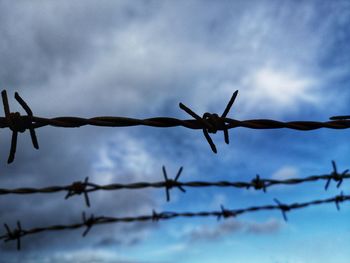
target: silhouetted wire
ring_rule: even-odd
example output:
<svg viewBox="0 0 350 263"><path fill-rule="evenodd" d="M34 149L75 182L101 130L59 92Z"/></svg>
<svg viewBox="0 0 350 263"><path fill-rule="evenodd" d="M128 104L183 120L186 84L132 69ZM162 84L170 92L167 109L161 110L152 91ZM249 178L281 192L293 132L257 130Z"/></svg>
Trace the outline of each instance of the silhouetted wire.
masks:
<svg viewBox="0 0 350 263"><path fill-rule="evenodd" d="M85 213L82 214L82 222L66 225L55 225L44 227L40 227L24 230L19 221L17 223L17 228L11 230L7 224L4 224L7 233L1 236L0 239L4 239L5 242L17 240L17 250L21 249L20 242L22 237L38 233L50 231L57 231L75 229L86 227L86 228L82 235L85 236L91 229L94 225L114 223L123 223L152 221L156 222L160 220L167 220L181 217L185 218L204 217L216 217L218 220L222 218L236 217L243 214L260 211L280 210L285 221L287 221L286 213L296 209L300 209L312 206L330 203L335 203L337 210L340 208L339 204L346 201L350 200L350 195L344 195L342 191L339 195L329 198L300 203L285 204L274 198L276 205L253 206L247 208L230 210L225 208L221 205L220 210L212 211L188 212L163 212L157 213L153 209L152 214L129 217L108 217L102 216L96 217L92 214L87 220Z"/></svg>
<svg viewBox="0 0 350 263"><path fill-rule="evenodd" d="M66 117L46 118L34 116L31 110L25 101L21 98L16 91L15 98L25 110L27 115L23 116L18 112L10 112L6 90L2 90L2 98L4 107L5 117L0 117L0 128L10 128L12 132L11 146L8 163L13 162L16 150L18 132L23 132L28 129L30 130L31 139L34 147L38 150L39 146L35 132L36 128L47 126L70 128L75 128L89 125L107 127L127 127L139 125L164 128L180 126L192 129L201 129L213 152L217 152L216 146L208 133L215 133L223 130L225 142L229 144L229 138L228 129L240 127L254 129L276 129L285 128L303 131L313 130L322 128L337 129L346 129L350 128L350 120L345 116L333 116L331 121L324 122L308 121L296 121L284 122L266 119L239 120L226 118L237 96L238 91L234 92L222 115L205 112L202 117L180 102L179 107L194 119L183 120L169 117L158 117L143 119L120 117L105 116L89 118L73 117Z"/></svg>
<svg viewBox="0 0 350 263"><path fill-rule="evenodd" d="M160 117L141 119L105 116L91 118L67 117L45 118L34 116L32 110L16 91L15 98L25 111L27 115L23 116L18 112L11 112L9 105L6 90L1 92L5 116L0 118L0 128L10 128L12 132L11 146L8 160L8 164L14 161L16 151L18 132L22 133L29 129L33 147L39 149L38 141L34 129L46 126L73 128L88 125L107 127L127 127L139 125L164 128L180 126L192 129L201 129L213 152L217 153L216 147L209 134L223 131L225 143L229 143L228 129L240 127L255 129L274 129L285 128L303 131L325 128L336 129L345 129L350 128L350 115L330 117L331 121L324 122L308 121L299 121L283 122L267 119L239 120L226 118L239 92L235 91L221 116L215 113L204 113L201 117L181 102L178 106L194 119L182 120L169 117ZM32 188L0 189L0 195L15 194L52 193L63 191L67 192L65 200L75 195L84 195L85 203L89 208L90 204L88 193L100 190L109 190L155 188L165 188L167 202L170 200L170 190L177 187L181 192L186 192L185 187L221 187L252 188L266 192L267 188L276 185L291 185L320 180L326 180L325 190L327 190L332 180L336 182L338 189L344 180L350 178L348 170L338 173L336 165L332 160L333 170L330 174L310 176L305 178L294 178L282 180L268 179L263 179L258 175L250 182L231 182L227 181L209 182L200 181L184 182L179 180L182 170L182 166L173 180L169 179L165 167L163 166L164 181L156 182L139 182L127 184L116 184L100 185L89 182L88 177L83 181L78 181L66 186L54 186L42 188ZM21 250L21 237L47 231L55 231L85 227L84 236L89 232L94 225L112 223L153 221L166 220L181 217L189 218L196 217L216 217L217 219L235 217L245 213L267 210L280 210L285 221L287 221L287 212L311 206L334 202L338 211L340 208L339 204L350 199L350 195L344 195L342 191L338 196L330 198L301 203L285 204L274 198L276 205L254 206L242 209L229 210L221 206L219 211L185 212L164 212L158 213L153 210L152 214L132 217L108 217L102 216L96 217L92 214L88 218L84 212L82 216L82 222L68 225L57 225L28 229L23 229L21 223L17 220L17 228L11 229L9 225L3 224L7 234L0 236L5 242L17 241L17 250Z"/></svg>
<svg viewBox="0 0 350 263"><path fill-rule="evenodd" d="M126 184L115 183L104 185L99 185L88 181L88 177L86 177L84 181L78 181L74 182L70 185L62 186L53 186L41 188L30 188L4 189L0 188L0 195L15 194L25 195L26 194L34 194L38 193L45 194L66 191L65 200L73 196L83 194L87 206L90 207L90 201L88 193L102 190L107 191L120 190L124 189L128 190L132 190L148 188L164 188L166 193L166 200L170 202L170 190L177 187L180 191L185 192L185 187L199 188L206 187L223 187L244 188L248 189L252 188L256 190L262 190L266 192L267 188L277 185L293 185L322 180L326 180L325 190L327 190L332 180L337 183L337 188L339 188L343 182L344 179L349 179L350 175L347 170L346 170L339 174L337 168L335 161L332 161L333 170L330 174L320 175L314 175L303 178L292 178L283 180L271 179L263 179L258 175L249 182L242 182L218 181L214 182L198 181L192 181L186 182L178 181L183 170L183 166L179 169L174 179L169 179L165 167L162 167L164 181L154 182L138 182Z"/></svg>

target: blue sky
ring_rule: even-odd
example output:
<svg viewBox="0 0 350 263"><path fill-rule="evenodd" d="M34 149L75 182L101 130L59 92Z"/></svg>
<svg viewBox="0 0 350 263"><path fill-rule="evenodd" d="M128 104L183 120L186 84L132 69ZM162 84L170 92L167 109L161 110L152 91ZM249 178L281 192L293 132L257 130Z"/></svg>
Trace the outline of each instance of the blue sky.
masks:
<svg viewBox="0 0 350 263"><path fill-rule="evenodd" d="M229 117L239 119L269 118L283 121L302 120L327 121L330 116L348 114L350 53L349 46L350 1L44 1L0 1L0 81L2 89L7 89L12 110L19 109L12 97L17 90L31 107L35 115L45 117L68 116L123 116L139 118L166 116L187 119L188 115L177 106L181 101L200 115L205 112L221 113L234 91L240 90ZM37 130L40 151L33 150L28 134L20 134L15 163L6 164L11 133L3 129L0 142L1 175L0 186L5 187L64 185L89 177L91 181L101 184L116 182L158 181L163 180L161 166L165 165L170 176L174 176L180 166L184 166L182 180L220 181L250 181L258 173L264 178L282 179L328 173L332 171L331 160L336 160L340 171L349 168L348 130L321 130L305 132L289 130L252 130L240 128L230 130L230 145L225 145L222 132L212 136L218 148L218 155L212 153L201 132L182 128L161 129L145 127L117 128L86 127L75 129L45 127ZM350 241L349 204L344 203L339 213L333 204L289 212L287 224L278 211L247 214L237 218L218 221L214 218L204 219L179 219L155 223L119 224L94 227L86 238L81 238L81 230L33 235L23 238L23 248L19 253L12 242L0 245L0 262L93 262L110 263L133 262L272 262L276 263L333 262L347 262L350 255L347 245ZM158 211L185 211L218 210L221 204L232 209L256 205L272 204L275 197L286 203L301 202L338 195L340 191L332 181L329 191L324 192L324 182L288 187L273 187L264 193L239 189L208 188L188 189L186 195L173 188L171 202L167 203L163 189L94 193L90 195L92 206L87 210L80 195L64 201L64 194L17 196L0 196L0 222L12 225L20 218L23 228L78 222L82 211L99 215L119 216L149 214L154 208ZM344 181L341 190L349 194L349 184Z"/></svg>

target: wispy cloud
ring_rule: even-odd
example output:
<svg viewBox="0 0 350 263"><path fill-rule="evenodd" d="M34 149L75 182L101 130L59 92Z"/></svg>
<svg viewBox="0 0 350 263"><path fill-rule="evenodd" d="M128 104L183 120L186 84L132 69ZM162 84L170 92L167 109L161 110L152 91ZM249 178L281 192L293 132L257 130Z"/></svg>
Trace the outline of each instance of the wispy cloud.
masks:
<svg viewBox="0 0 350 263"><path fill-rule="evenodd" d="M167 245L162 247L162 248L152 252L151 254L154 256L164 256L164 255L168 256L174 254L180 253L188 249L188 245L185 243L174 243L176 244Z"/></svg>
<svg viewBox="0 0 350 263"><path fill-rule="evenodd" d="M284 180L292 178L296 178L299 177L299 172L297 168L293 166L283 166L273 173L271 177L273 179L280 180Z"/></svg>
<svg viewBox="0 0 350 263"><path fill-rule="evenodd" d="M114 252L103 250L93 249L81 249L83 250L71 251L61 251L58 253L48 253L39 255L35 253L16 255L6 258L6 263L18 263L23 262L34 263L66 263L70 262L85 263L137 263L146 262L136 260L128 259L124 256ZM5 262L0 260L0 262Z"/></svg>
<svg viewBox="0 0 350 263"><path fill-rule="evenodd" d="M228 220L214 226L202 226L196 227L190 231L184 236L188 237L192 241L212 241L227 237L232 234L244 232L254 234L271 234L275 233L279 231L282 225L277 219L271 219L265 222L254 222L246 221Z"/></svg>
<svg viewBox="0 0 350 263"><path fill-rule="evenodd" d="M318 81L313 76L303 75L303 73L298 73L290 71L287 69L275 68L267 66L258 69L250 75L246 76L243 82L243 86L248 87L243 90L249 98L245 103L249 109L254 109L254 111L259 112L269 111L269 113L275 111L274 115L278 115L279 110L282 113L286 111L291 113L292 112L299 112L299 104L306 103L313 105L317 105L322 99L316 91L317 91L316 85Z"/></svg>

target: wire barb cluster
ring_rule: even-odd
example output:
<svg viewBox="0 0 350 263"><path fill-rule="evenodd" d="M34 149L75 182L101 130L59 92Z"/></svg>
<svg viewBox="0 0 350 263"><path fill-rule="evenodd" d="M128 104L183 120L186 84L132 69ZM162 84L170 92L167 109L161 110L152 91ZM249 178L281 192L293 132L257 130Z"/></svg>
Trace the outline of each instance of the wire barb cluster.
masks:
<svg viewBox="0 0 350 263"><path fill-rule="evenodd" d="M86 227L86 228L82 235L84 237L88 234L92 227L93 226L100 220L100 217L95 218L93 214L92 213L88 219L87 220L86 215L84 211L82 214L82 219L83 223Z"/></svg>
<svg viewBox="0 0 350 263"><path fill-rule="evenodd" d="M167 220L181 217L185 218L202 217L216 217L218 220L222 218L225 219L239 216L243 214L261 211L281 210L284 220L287 221L286 213L296 209L300 209L312 206L330 203L335 203L337 210L340 210L339 204L350 200L350 195L341 194L330 198L310 201L309 202L285 204L275 199L276 205L253 206L251 207L240 209L234 209L230 210L225 208L221 205L220 210L212 211L188 212L162 212L158 213L153 209L152 214L130 217L108 217L102 216L96 217L92 214L88 219L83 211L82 222L68 225L55 225L24 230L18 221L16 230L11 231L9 227L5 224L5 226L7 233L1 236L0 239L4 239L5 242L13 240L17 240L17 249L20 250L21 238L25 236L48 231L53 231L70 230L85 227L82 237L86 236L93 226L101 224L118 223L144 222L149 221L156 222L160 220Z"/></svg>
<svg viewBox="0 0 350 263"><path fill-rule="evenodd" d="M164 185L166 192L166 199L169 203L170 199L170 189L174 188L172 187L177 187L180 191L185 192L187 191L182 187L182 186L180 182L178 182L178 180L182 172L183 168L184 167L180 167L176 176L175 179L168 179L167 174L165 167L164 165L162 168L163 174L165 181L164 180Z"/></svg>
<svg viewBox="0 0 350 263"><path fill-rule="evenodd" d="M313 130L322 128L337 129L346 129L350 128L350 119L345 116L339 116L331 117L331 120L326 122L306 121L298 121L284 122L266 119L239 120L226 118L239 92L235 91L221 116L215 113L204 113L201 117L181 102L178 106L194 119L183 120L169 117L156 117L144 119L139 119L123 117L115 117L109 116L88 118L74 117L66 117L46 118L33 116L33 113L25 101L21 98L16 91L15 98L24 109L28 115L22 116L19 112L11 113L9 107L6 90L1 92L5 113L5 117L0 117L0 128L10 128L12 132L11 148L9 153L8 164L14 161L16 149L18 132L23 132L29 129L34 148L38 149L39 147L35 131L35 129L46 126L50 126L68 128L75 128L87 125L110 127L124 127L137 126L141 125L145 126L165 128L180 126L191 129L201 129L213 152L217 154L217 149L209 133L215 133L223 130L225 143L229 145L229 136L228 129L240 127L254 129L278 129L285 128L303 131Z"/></svg>
<svg viewBox="0 0 350 263"><path fill-rule="evenodd" d="M338 173L337 168L335 161L332 161L333 171L331 174L331 176L329 177L325 186L325 190L327 190L330 184L331 180L335 180L334 181L339 183L337 183L337 187L338 189L341 185L343 181L343 180L347 174L349 170L349 169L344 170L341 174Z"/></svg>
<svg viewBox="0 0 350 263"><path fill-rule="evenodd" d="M231 108L238 94L238 90L236 90L233 94L223 113L220 118L216 113L212 114L208 112L204 113L202 117L202 118L182 103L179 103L179 107L199 122L203 124L204 128L203 129L203 133L213 152L217 154L217 150L215 145L209 134L210 133L214 133L214 134L219 130L223 130L224 134L224 139L226 144L229 144L229 135L227 126L225 122L225 119Z"/></svg>
<svg viewBox="0 0 350 263"><path fill-rule="evenodd" d="M88 208L89 206L90 208L90 202L88 194L88 189L86 188L90 187L94 188L98 187L98 185L91 183L88 182L89 178L87 176L84 181L84 182L77 181L72 183L71 185L67 187L67 192L68 190L67 196L66 194L65 199L67 199L75 195L79 195L84 194L85 202Z"/></svg>
<svg viewBox="0 0 350 263"><path fill-rule="evenodd" d="M17 242L17 250L20 250L21 248L21 237L25 235L26 233L22 229L20 221L17 221L17 228L16 228L13 230L11 230L9 226L5 223L4 226L7 232L7 235L3 237L4 241L4 242L13 241L11 240L16 240Z"/></svg>
<svg viewBox="0 0 350 263"><path fill-rule="evenodd" d="M328 190L331 180L337 181L337 188L339 188L344 180L350 178L350 174L348 169L340 174L337 171L337 167L335 161L332 161L333 170L330 174L320 175L314 175L302 178L292 178L283 180L269 179L263 179L258 175L249 182L233 181L218 181L214 182L202 181L192 181L184 182L179 180L184 167L180 167L174 179L169 179L167 173L165 166L162 167L164 181L152 182L138 182L126 184L119 184L117 183L104 185L100 185L89 182L89 178L87 176L84 181L78 181L74 182L70 185L64 186L51 186L43 188L26 188L8 189L0 188L0 195L13 194L35 194L39 193L46 194L59 192L63 191L67 192L65 199L68 199L76 195L84 195L85 203L87 207L92 206L88 195L90 192L101 191L109 191L126 189L127 190L133 190L149 188L165 188L166 200L170 202L170 190L173 188L177 188L184 193L186 192L186 187L198 188L211 187L219 187L248 189L252 188L258 191L261 190L265 193L269 187L280 185L294 185L309 182L314 182L322 180L326 180L325 190Z"/></svg>
<svg viewBox="0 0 350 263"><path fill-rule="evenodd" d="M17 144L18 131L22 133L29 128L32 143L35 149L39 149L39 147L36 135L34 128L32 124L32 119L33 115L32 111L25 101L21 98L17 92L15 92L15 98L17 101L27 113L27 116L23 116L18 112L11 112L8 101L6 89L1 92L3 104L5 116L5 120L8 126L12 131L11 147L8 159L8 164L14 161Z"/></svg>

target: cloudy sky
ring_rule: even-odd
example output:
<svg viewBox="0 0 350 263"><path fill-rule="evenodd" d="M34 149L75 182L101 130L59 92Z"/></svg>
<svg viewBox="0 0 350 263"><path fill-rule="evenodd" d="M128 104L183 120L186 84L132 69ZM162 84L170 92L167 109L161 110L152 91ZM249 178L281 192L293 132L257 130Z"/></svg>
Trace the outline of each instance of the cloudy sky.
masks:
<svg viewBox="0 0 350 263"><path fill-rule="evenodd" d="M200 115L205 112L222 113L234 90L240 91L229 117L239 119L267 118L285 121L300 120L326 121L330 116L350 113L350 70L350 1L156 1L34 1L0 1L0 87L8 92L11 110L16 111L21 109L12 96L17 90L31 107L35 115L45 117L70 116L92 117L97 116L120 116L140 118L167 116L185 119L190 117L177 106L181 101ZM185 167L181 178L185 181L197 180L208 181L250 181L258 173L261 177L282 179L328 173L332 171L331 160L336 160L340 172L350 167L349 131L343 130L321 130L305 132L289 130L252 130L241 128L230 130L231 145L224 145L222 132L212 136L218 148L218 155L212 153L201 132L180 127L165 129L144 127L116 128L85 127L77 129L45 127L36 130L41 150L33 150L28 132L20 134L15 162L6 164L11 135L8 129L1 131L0 150L0 184L2 188L35 187L69 184L89 176L90 181L102 184L163 180L161 166L166 165L169 176L174 176L181 165ZM37 262L41 263L74 262L124 263L139 262L272 262L276 263L333 262L348 262L350 235L350 204L343 204L339 213L333 204L289 212L287 224L278 211L247 214L237 218L218 221L214 218L202 219L177 219L154 223L118 224L94 227L85 238L80 237L84 229L38 234L22 238L22 251L17 252L15 242L0 244L0 263ZM91 193L91 208L86 208L82 195L64 201L65 193L21 196L9 195L0 197L0 224L7 223L13 228L19 219L25 228L80 222L82 211L107 216L134 216L159 211L187 211L218 210L221 206L233 209L256 205L273 204L273 197L286 203L301 202L338 195L340 191L332 181L329 191L324 192L324 181L296 186L270 188L267 193L223 188L188 189L186 195L173 188L171 202L166 202L164 189ZM350 191L349 184L345 182L341 188L347 195Z"/></svg>

